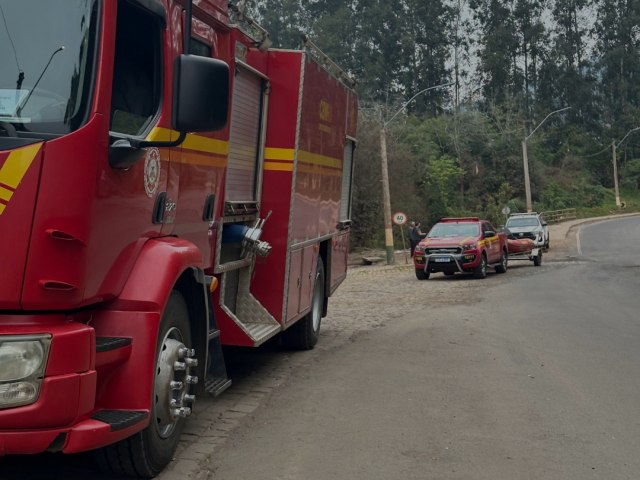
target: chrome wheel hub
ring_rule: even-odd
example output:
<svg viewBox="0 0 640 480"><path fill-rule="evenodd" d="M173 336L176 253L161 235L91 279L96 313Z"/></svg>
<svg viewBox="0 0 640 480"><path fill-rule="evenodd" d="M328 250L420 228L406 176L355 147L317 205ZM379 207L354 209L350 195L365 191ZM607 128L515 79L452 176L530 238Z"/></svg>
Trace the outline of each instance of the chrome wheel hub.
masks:
<svg viewBox="0 0 640 480"><path fill-rule="evenodd" d="M182 335L178 329L173 328L168 331L162 342L157 363L154 388L154 407L155 425L161 438L168 438L173 431L179 419L189 416L192 412L195 396L189 393L192 385L196 384L198 380L195 372L198 362L195 356L195 351L186 347L182 341Z"/></svg>

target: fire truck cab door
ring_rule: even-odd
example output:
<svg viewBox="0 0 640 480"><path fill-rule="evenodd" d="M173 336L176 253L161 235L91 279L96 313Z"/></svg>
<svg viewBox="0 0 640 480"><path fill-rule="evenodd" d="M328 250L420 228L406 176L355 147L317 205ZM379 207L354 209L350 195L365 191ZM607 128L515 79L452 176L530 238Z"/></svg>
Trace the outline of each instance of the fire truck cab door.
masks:
<svg viewBox="0 0 640 480"><path fill-rule="evenodd" d="M159 17L128 2L120 1L117 6L116 34L109 120L110 144L109 166L101 172L101 196L113 197L110 213L128 219L127 228L138 231L145 236L159 235L162 221L157 215L158 205L166 191L169 165L169 149L153 147L131 152L131 148L127 149L128 139L151 140L168 140L168 129L158 128L161 111L163 88L163 41L164 29ZM127 150L131 155L131 164L126 163Z"/></svg>

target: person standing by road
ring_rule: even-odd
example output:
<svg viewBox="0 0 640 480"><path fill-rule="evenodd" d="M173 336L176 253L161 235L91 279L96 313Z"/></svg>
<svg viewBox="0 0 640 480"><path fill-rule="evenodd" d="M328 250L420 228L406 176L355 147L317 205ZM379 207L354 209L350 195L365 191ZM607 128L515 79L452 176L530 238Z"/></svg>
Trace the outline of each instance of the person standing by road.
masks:
<svg viewBox="0 0 640 480"><path fill-rule="evenodd" d="M420 240L427 235L421 231L421 226L420 222L412 222L412 228L410 225L409 235L410 239L411 251L411 255L413 258L415 247L419 244Z"/></svg>
<svg viewBox="0 0 640 480"><path fill-rule="evenodd" d="M413 257L416 244L415 242L414 244L414 232L416 227L416 223L413 221L411 221L407 229L407 236L409 240L410 246L410 253L411 257Z"/></svg>

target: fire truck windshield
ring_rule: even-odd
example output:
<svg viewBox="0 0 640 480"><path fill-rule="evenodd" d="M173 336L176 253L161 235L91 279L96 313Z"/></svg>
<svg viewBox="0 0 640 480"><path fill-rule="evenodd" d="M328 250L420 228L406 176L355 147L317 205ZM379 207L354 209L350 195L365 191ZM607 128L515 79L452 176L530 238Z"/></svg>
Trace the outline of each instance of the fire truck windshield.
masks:
<svg viewBox="0 0 640 480"><path fill-rule="evenodd" d="M0 136L17 136L39 134L63 134L75 130L86 121L91 94L91 82L94 68L96 27L98 15L98 0L67 0L53 3L49 0L0 0L0 97Z"/></svg>

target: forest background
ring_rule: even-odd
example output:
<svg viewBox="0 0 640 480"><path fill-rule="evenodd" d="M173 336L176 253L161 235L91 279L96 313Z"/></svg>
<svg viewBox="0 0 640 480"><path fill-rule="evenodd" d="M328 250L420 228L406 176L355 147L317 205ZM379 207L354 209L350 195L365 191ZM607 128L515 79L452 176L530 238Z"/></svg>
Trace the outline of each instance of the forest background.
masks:
<svg viewBox="0 0 640 480"><path fill-rule="evenodd" d="M527 142L534 211L545 211L576 207L582 216L614 212L612 144L616 144L622 200L628 210L640 210L640 131L632 130L640 126L640 0L259 0L248 3L247 12L268 30L274 47L297 48L303 33L356 80L359 99L359 129L355 160L351 247L383 247L384 241L379 132L382 124L400 112L386 127L391 210L404 212L427 227L443 216L478 215L503 224L502 207L525 212L522 142L552 111L572 107L548 118ZM429 89L404 106L416 93L430 87L450 83L448 87Z"/></svg>

